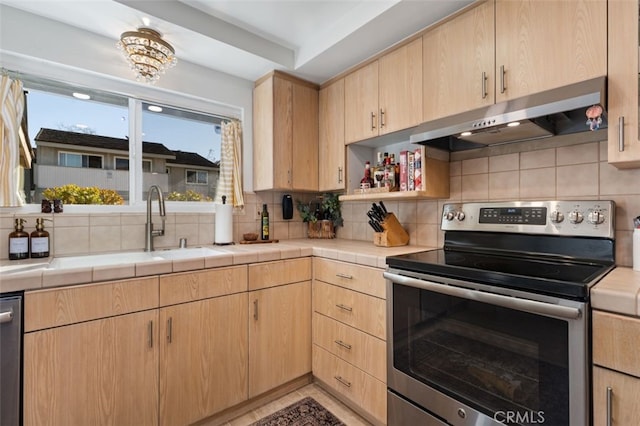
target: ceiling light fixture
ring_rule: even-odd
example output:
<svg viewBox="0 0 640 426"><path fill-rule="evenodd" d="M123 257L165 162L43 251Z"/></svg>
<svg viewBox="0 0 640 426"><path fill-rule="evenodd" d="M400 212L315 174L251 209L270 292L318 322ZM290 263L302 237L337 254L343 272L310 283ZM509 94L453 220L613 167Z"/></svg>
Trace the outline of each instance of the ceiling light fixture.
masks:
<svg viewBox="0 0 640 426"><path fill-rule="evenodd" d="M88 100L91 98L90 95L82 93L76 92L75 92L72 94L75 98L83 100Z"/></svg>
<svg viewBox="0 0 640 426"><path fill-rule="evenodd" d="M131 68L135 72L137 81L144 81L148 83L155 83L166 70L174 66L177 62L174 49L172 46L161 38L161 34L154 30L142 27L135 31L130 31L122 33L120 40L116 45L123 53Z"/></svg>
<svg viewBox="0 0 640 426"><path fill-rule="evenodd" d="M159 106L154 105L150 105L146 108L150 111L155 112L162 112L163 109Z"/></svg>

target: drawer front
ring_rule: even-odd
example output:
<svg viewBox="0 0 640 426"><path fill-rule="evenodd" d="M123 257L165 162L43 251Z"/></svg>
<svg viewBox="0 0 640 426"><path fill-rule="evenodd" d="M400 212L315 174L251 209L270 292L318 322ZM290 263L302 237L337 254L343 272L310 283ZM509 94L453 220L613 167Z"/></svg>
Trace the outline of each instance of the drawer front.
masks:
<svg viewBox="0 0 640 426"><path fill-rule="evenodd" d="M369 375L318 346L313 344L313 375L339 392L383 424L386 424L386 384Z"/></svg>
<svg viewBox="0 0 640 426"><path fill-rule="evenodd" d="M614 426L637 426L640 418L640 379L610 370L594 366L593 371L593 425L605 425L610 424ZM610 410L608 414L607 410L607 401L608 397L610 401ZM608 424L609 417L614 421Z"/></svg>
<svg viewBox="0 0 640 426"><path fill-rule="evenodd" d="M386 287L382 269L348 263L320 258L314 258L314 279L346 288L374 296L379 298L386 299Z"/></svg>
<svg viewBox="0 0 640 426"><path fill-rule="evenodd" d="M638 342L640 342L640 319L633 318L599 311L593 311L593 362L598 365L606 367L638 377L640 377L640 352L638 349Z"/></svg>
<svg viewBox="0 0 640 426"><path fill-rule="evenodd" d="M247 291L247 265L219 268L211 270L164 275L160 277L160 305L165 306L232 294Z"/></svg>
<svg viewBox="0 0 640 426"><path fill-rule="evenodd" d="M249 291L293 283L311 280L312 275L311 270L311 257L290 259L279 261L261 263L257 264L249 265Z"/></svg>
<svg viewBox="0 0 640 426"><path fill-rule="evenodd" d="M386 342L321 314L315 312L313 316L313 343L325 349L340 358L361 369L367 373L386 383Z"/></svg>
<svg viewBox="0 0 640 426"><path fill-rule="evenodd" d="M329 284L319 281L314 281L313 286L313 305L315 311L370 334L383 340L386 340L386 301L382 299L377 298Z"/></svg>
<svg viewBox="0 0 640 426"><path fill-rule="evenodd" d="M96 284L82 285L64 288L33 291L25 293L24 316L25 332L65 325L157 308L159 303L157 277L123 280Z"/></svg>

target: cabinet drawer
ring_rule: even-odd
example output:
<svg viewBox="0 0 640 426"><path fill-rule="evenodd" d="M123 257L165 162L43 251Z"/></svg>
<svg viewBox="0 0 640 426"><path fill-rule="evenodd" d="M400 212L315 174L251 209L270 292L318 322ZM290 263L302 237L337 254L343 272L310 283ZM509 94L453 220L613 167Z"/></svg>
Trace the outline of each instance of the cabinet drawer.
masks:
<svg viewBox="0 0 640 426"><path fill-rule="evenodd" d="M338 357L363 370L369 374L386 383L386 342L316 312L313 316L313 343L325 349Z"/></svg>
<svg viewBox="0 0 640 426"><path fill-rule="evenodd" d="M188 302L247 291L247 268L245 264L241 266L228 267L196 272L190 272L166 275L160 276L160 306L164 306Z"/></svg>
<svg viewBox="0 0 640 426"><path fill-rule="evenodd" d="M314 279L343 287L384 299L386 299L386 287L382 269L375 268L359 265L320 258L314 258Z"/></svg>
<svg viewBox="0 0 640 426"><path fill-rule="evenodd" d="M249 291L255 290L287 284L311 280L311 257L301 258L255 264L249 265Z"/></svg>
<svg viewBox="0 0 640 426"><path fill-rule="evenodd" d="M384 340L386 340L386 304L385 300L377 298L329 284L324 283L316 280L313 284L313 301L314 311L330 317Z"/></svg>
<svg viewBox="0 0 640 426"><path fill-rule="evenodd" d="M359 406L366 412L382 423L386 424L386 384L373 377L316 345L313 345L313 375Z"/></svg>
<svg viewBox="0 0 640 426"><path fill-rule="evenodd" d="M638 351L638 342L640 342L640 319L633 318L599 311L593 311L593 362L599 365L639 377L640 377L640 351Z"/></svg>
<svg viewBox="0 0 640 426"><path fill-rule="evenodd" d="M153 277L136 279L122 280L104 283L83 285L63 288L33 291L25 293L24 318L25 332L59 326L157 308L158 304L158 277Z"/></svg>

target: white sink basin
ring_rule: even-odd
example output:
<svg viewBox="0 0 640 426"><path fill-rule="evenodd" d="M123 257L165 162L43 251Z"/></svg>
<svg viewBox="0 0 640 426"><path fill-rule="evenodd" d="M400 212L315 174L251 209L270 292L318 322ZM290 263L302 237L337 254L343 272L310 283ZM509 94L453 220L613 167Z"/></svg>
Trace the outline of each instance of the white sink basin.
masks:
<svg viewBox="0 0 640 426"><path fill-rule="evenodd" d="M75 256L55 258L49 265L49 269L62 269L86 267L94 267L135 263L142 262L165 260L167 258L158 256L157 253L145 252L125 252L119 253Z"/></svg>
<svg viewBox="0 0 640 426"><path fill-rule="evenodd" d="M214 256L223 254L219 251L206 247L194 247L188 248L171 249L154 251L153 254L167 260L182 259L196 258Z"/></svg>

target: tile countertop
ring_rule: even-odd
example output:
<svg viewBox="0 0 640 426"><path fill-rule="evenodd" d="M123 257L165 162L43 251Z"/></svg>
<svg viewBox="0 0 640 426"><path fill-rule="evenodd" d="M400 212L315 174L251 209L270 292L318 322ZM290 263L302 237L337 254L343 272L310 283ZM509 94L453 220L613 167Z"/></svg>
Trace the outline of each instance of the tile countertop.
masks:
<svg viewBox="0 0 640 426"><path fill-rule="evenodd" d="M295 239L281 241L277 243L251 244L240 244L220 246L206 246L219 252L212 256L158 260L102 266L93 266L89 265L62 269L47 269L48 265L53 259L33 259L18 261L0 260L0 268L4 269L0 275L0 293L88 283L178 272L286 259L311 255L380 268L386 268L386 256L433 249L433 247L415 246L387 247L378 247L369 242L337 239Z"/></svg>
<svg viewBox="0 0 640 426"><path fill-rule="evenodd" d="M617 267L593 287L591 291L591 303L593 308L636 317L640 317L640 271L635 271L628 267Z"/></svg>

